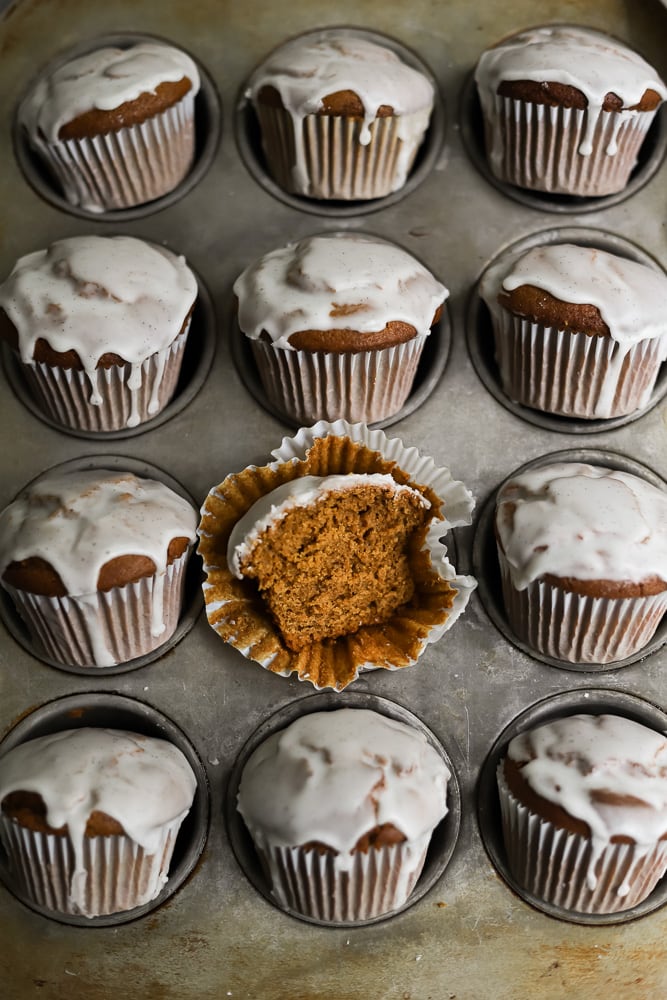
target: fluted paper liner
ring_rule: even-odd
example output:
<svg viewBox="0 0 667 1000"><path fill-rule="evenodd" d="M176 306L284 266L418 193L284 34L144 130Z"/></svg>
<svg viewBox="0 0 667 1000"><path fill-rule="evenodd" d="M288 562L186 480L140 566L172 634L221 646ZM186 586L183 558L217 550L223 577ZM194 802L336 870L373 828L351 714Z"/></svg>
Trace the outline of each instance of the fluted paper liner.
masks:
<svg viewBox="0 0 667 1000"><path fill-rule="evenodd" d="M653 845L610 843L597 855L590 839L560 828L542 819L517 800L508 787L502 771L502 762L496 772L501 808L503 835L509 868L514 878L527 892L544 901L567 910L593 914L614 913L632 908L648 897L667 869L667 841L662 840Z"/></svg>
<svg viewBox="0 0 667 1000"><path fill-rule="evenodd" d="M655 595L618 598L593 597L566 591L540 578L521 591L512 584L508 562L500 548L498 552L505 609L512 629L527 645L544 655L569 662L603 664L626 659L639 651L650 641L667 610L667 590Z"/></svg>
<svg viewBox="0 0 667 1000"><path fill-rule="evenodd" d="M114 665L127 662L147 654L167 641L177 628L183 600L186 567L190 554L186 552L167 566L166 573L145 577L133 583L88 595L53 597L31 594L3 584L32 634L36 635L50 658L63 665L94 668ZM152 633L152 609L155 602L157 619L165 626L158 636Z"/></svg>
<svg viewBox="0 0 667 1000"><path fill-rule="evenodd" d="M69 203L95 213L124 209L152 201L172 191L186 177L194 158L194 94L188 93L179 102L141 123L90 138L57 141L31 140L50 168L63 190L65 198Z"/></svg>
<svg viewBox="0 0 667 1000"><path fill-rule="evenodd" d="M417 335L409 341L390 347L352 353L341 353L285 349L253 339L251 345L263 387L270 402L289 417L300 424L310 424L316 421L342 419L372 423L391 417L402 408L411 390L426 338Z"/></svg>
<svg viewBox="0 0 667 1000"><path fill-rule="evenodd" d="M470 523L474 501L465 486L414 448L407 448L397 439L387 439L383 432L340 420L300 430L293 439L284 439L280 448L272 453L277 461L262 467L250 466L212 489L203 504L199 548L206 575L204 591L208 621L218 634L247 657L283 677L295 672L301 680L309 680L315 687L341 690L357 678L360 671L378 668L397 669L415 664L427 645L440 639L462 613L476 584L474 577L458 575L447 557L447 549L441 538L451 527ZM415 595L384 624L364 626L351 635L315 642L295 653L286 647L252 581L235 579L227 565L227 544L234 525L255 501L281 484L305 475L322 476L347 473L389 473L400 483L419 487L433 505L429 527L412 547L410 562L415 582Z"/></svg>
<svg viewBox="0 0 667 1000"><path fill-rule="evenodd" d="M83 837L82 869L77 872L73 847L68 836L34 831L0 814L0 838L8 857L11 874L18 891L33 903L55 912L93 917L129 910L152 901L161 891L166 881L181 818L165 825L159 847L153 854L147 854L139 844L125 835Z"/></svg>
<svg viewBox="0 0 667 1000"><path fill-rule="evenodd" d="M623 190L627 184L648 129L655 115L654 111L600 111L594 123L588 124L589 111L548 106L495 95L492 109L493 121L485 120L488 162L494 175L503 181L523 188L559 194L587 197L606 196ZM585 137L590 137L592 151L588 156L578 152Z"/></svg>
<svg viewBox="0 0 667 1000"><path fill-rule="evenodd" d="M512 315L506 309L493 310L492 317L497 359L503 390L510 399L523 405L546 412L586 419L595 419L619 417L640 410L648 404L662 364L667 354L667 336L646 339L627 347L608 336L590 336L582 332L547 327Z"/></svg>

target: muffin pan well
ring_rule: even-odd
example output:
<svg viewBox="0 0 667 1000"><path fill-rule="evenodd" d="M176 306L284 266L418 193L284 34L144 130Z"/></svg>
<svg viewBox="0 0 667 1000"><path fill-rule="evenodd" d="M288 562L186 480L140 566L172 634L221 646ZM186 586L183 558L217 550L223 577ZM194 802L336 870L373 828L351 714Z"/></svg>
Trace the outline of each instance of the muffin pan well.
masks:
<svg viewBox="0 0 667 1000"><path fill-rule="evenodd" d="M0 276L7 275L18 257L66 236L112 231L155 241L183 254L202 282L201 351L187 356L180 393L160 416L123 437L80 437L50 424L30 409L5 355L0 396L0 508L47 468L80 461L151 463L198 501L233 472L270 463L295 430L287 417L270 411L242 338L234 330L233 283L247 263L276 247L322 230L372 232L407 249L450 289L444 319L429 339L411 398L391 426L391 435L450 469L477 497L476 522L456 530L456 571L477 576L478 590L448 633L407 669L365 671L346 692L314 694L296 679L261 670L213 632L202 609L198 559L192 560L187 625L162 656L115 674L55 670L22 640L0 606L0 735L8 739L36 714L71 699L67 723L93 698L130 701L141 715L125 716L129 728L141 726L145 708L174 723L201 761L203 819L182 851L191 859L165 886L165 903L126 924L71 926L36 913L0 884L0 979L10 996L58 1000L70 995L109 1000L121 989L125 1000L217 1000L221 997L417 1000L455 996L460 1000L544 1000L561 995L606 1000L611 984L622 984L624 1000L664 996L667 971L667 907L662 886L632 919L586 925L537 908L509 887L503 873L494 785L486 785L488 754L499 754L514 722L550 698L585 704L600 690L600 704L648 704L658 727L667 730L667 626L639 658L616 669L555 669L516 644L503 619L491 527L491 496L512 470L558 452L617 462L667 483L667 383L664 367L649 408L627 420L593 422L541 419L510 406L500 392L486 316L475 291L480 274L500 253L545 239L583 236L667 270L665 111L655 121L630 184L622 195L568 204L494 185L483 169L481 118L470 79L480 52L506 36L539 23L575 21L622 37L667 79L667 8L657 0L510 1L497 5L475 0L414 0L409 7L361 0L297 3L112 0L104 4L0 0L3 170L0 177ZM258 734L316 705L342 706L347 698L376 703L415 719L442 743L456 774L457 804L436 834L427 867L408 906L370 926L326 926L296 918L274 905L234 805L239 765ZM283 195L269 179L245 89L265 56L290 38L340 24L403 50L436 81L438 101L426 141L404 189L383 200L329 205ZM15 131L16 110L36 76L55 60L104 42L149 36L173 43L192 55L202 72L198 161L185 183L168 198L109 217L74 212L53 190ZM458 835L450 840L447 823L457 814Z"/></svg>

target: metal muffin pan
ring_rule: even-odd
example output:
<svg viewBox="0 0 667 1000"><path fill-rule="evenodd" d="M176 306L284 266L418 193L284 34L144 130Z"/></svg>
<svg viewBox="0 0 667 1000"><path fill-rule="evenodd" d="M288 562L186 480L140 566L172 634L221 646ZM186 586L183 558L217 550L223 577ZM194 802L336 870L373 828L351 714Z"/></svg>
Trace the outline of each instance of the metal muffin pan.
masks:
<svg viewBox="0 0 667 1000"><path fill-rule="evenodd" d="M302 921L328 927L362 927L390 920L421 899L443 875L455 849L461 823L461 794L455 768L448 754L432 732L412 713L400 705L374 695L344 692L340 694L318 694L299 699L280 710L263 722L244 745L233 767L228 783L225 800L225 818L228 837L237 861L249 880L262 896L278 908ZM279 903L273 895L269 881L260 863L249 833L236 807L238 790L244 767L253 751L272 734L285 728L297 719L312 712L335 710L339 708L362 708L371 710L401 722L421 732L444 761L451 775L447 788L447 813L433 832L423 870L411 895L404 905L392 912L365 921L324 921L311 918Z"/></svg>
<svg viewBox="0 0 667 1000"><path fill-rule="evenodd" d="M0 619L11 636L32 656L57 669L68 673L96 677L115 675L139 669L159 659L175 647L192 628L203 608L201 585L202 576L201 559L193 551L187 565L183 605L177 628L167 640L149 653L129 661L108 666L95 666L83 667L59 662L50 657L37 636L30 632L7 592L0 587ZM153 479L163 483L185 499L197 510L199 505L178 482L165 472L153 465L126 456L106 455L71 460L44 472L37 479L49 474L92 470L130 472L140 477ZM21 490L32 484L26 484Z"/></svg>
<svg viewBox="0 0 667 1000"><path fill-rule="evenodd" d="M513 471L486 500L477 517L472 555L473 573L478 581L479 596L490 619L505 637L516 647L542 663L568 671L577 671L592 674L618 670L643 660L661 648L667 640L667 619L663 619L650 642L633 656L607 664L573 663L551 657L532 648L516 635L509 622L503 602L494 526L496 501L498 493L508 480L530 469L561 462L579 462L621 470L646 480L659 489L667 491L667 482L650 469L625 456L608 451L582 448L562 451L542 456Z"/></svg>
<svg viewBox="0 0 667 1000"><path fill-rule="evenodd" d="M645 916L667 903L667 877L663 877L649 897L635 907L612 914L589 914L568 910L545 901L526 891L517 881L509 870L503 840L499 801L496 779L496 771L510 741L519 733L528 731L555 719L579 713L596 715L613 714L624 716L662 733L667 733L667 714L647 701L620 691L593 688L564 692L546 699L525 709L500 735L491 749L481 769L478 784L478 820L484 845L494 866L511 889L530 905L552 917L575 923L596 926L623 923Z"/></svg>
<svg viewBox="0 0 667 1000"><path fill-rule="evenodd" d="M17 723L0 743L0 756L21 743L60 731L85 727L118 729L167 740L182 751L196 776L196 789L192 806L179 831L166 884L154 900L131 910L89 918L84 916L58 912L37 904L23 893L15 878L4 852L0 849L0 879L20 901L42 916L76 927L109 927L133 921L148 914L167 901L192 874L203 851L207 839L210 809L208 781L205 769L195 748L189 739L172 720L148 704L115 693L89 692L62 697L36 708Z"/></svg>

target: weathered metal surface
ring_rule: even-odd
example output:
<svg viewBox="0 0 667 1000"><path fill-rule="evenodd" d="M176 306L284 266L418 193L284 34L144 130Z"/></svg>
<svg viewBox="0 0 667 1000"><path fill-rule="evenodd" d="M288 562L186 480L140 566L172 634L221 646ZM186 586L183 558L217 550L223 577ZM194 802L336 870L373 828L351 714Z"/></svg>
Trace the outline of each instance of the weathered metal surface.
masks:
<svg viewBox="0 0 667 1000"><path fill-rule="evenodd" d="M235 367L231 342L231 284L242 268L257 255L294 238L326 229L371 231L401 244L421 258L448 287L451 342L443 373L426 399L387 430L451 468L475 492L479 509L508 473L539 456L566 449L602 449L633 460L667 479L667 408L661 398L640 419L601 429L558 429L529 421L499 403L471 363L466 326L472 292L482 270L503 248L541 231L575 227L595 228L629 241L667 267L667 168L661 157L647 183L636 184L629 197L558 214L497 189L476 165L468 78L481 49L514 30L549 21L584 23L610 31L636 47L667 76L667 11L655 0L511 0L507 3L345 0L336 3L215 0L114 0L104 5L75 0L18 0L0 23L0 107L3 165L0 175L0 272L4 277L17 257L68 234L124 232L164 243L187 256L213 297L218 343L210 372L190 403L159 426L122 440L90 440L67 435L43 422L17 398L5 376L0 391L1 506L44 468L86 456L123 455L160 466L200 502L212 485L250 463L263 464L290 428L262 407ZM265 672L223 644L200 615L192 629L163 658L125 674L89 677L58 671L31 655L4 628L0 634L0 733L52 699L83 692L117 692L152 705L182 728L207 766L212 821L204 852L185 884L162 906L133 922L114 927L73 927L43 918L0 887L0 994L3 998L169 1000L216 1000L231 997L259 1000L520 1000L524 998L603 998L613 989L631 1000L667 995L667 909L662 906L634 921L592 927L555 919L527 905L505 883L486 853L477 818L478 777L497 738L519 714L550 695L612 690L667 709L666 647L622 669L591 672L557 670L517 649L495 625L476 593L462 620L411 669L367 674L351 690L388 699L418 716L444 746L457 773L461 792L461 833L445 873L425 896L395 918L362 928L325 928L297 920L273 907L245 876L227 839L224 810L227 780L246 741L274 712L314 692L304 684ZM378 210L340 217L299 210L257 182L241 157L234 134L244 82L265 53L292 34L328 24L355 25L383 33L416 52L436 77L444 103L444 135L432 168L416 188ZM61 52L103 34L151 33L184 45L205 67L222 107L221 138L196 185L158 211L108 222L71 213L41 198L21 173L11 142L14 110L35 72ZM476 526L457 534L457 569L470 572Z"/></svg>

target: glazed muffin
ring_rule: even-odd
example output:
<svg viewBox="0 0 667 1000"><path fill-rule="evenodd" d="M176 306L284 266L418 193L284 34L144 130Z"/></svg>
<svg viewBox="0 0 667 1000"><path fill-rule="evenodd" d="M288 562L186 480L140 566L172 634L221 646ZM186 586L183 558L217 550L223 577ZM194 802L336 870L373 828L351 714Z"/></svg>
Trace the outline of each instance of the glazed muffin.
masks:
<svg viewBox="0 0 667 1000"><path fill-rule="evenodd" d="M268 737L252 754L243 768L238 794L238 808L265 868L272 892L279 904L311 918L328 921L357 921L370 919L400 908L407 901L421 873L433 831L447 813L447 786L451 775L443 759L420 731L370 710L345 708L303 715L285 729Z"/></svg>
<svg viewBox="0 0 667 1000"><path fill-rule="evenodd" d="M495 522L504 603L510 625L520 639L541 654L572 663L607 664L625 659L639 652L651 640L667 608L667 493L642 478L622 471L580 463L557 463L529 469L508 479L498 491Z"/></svg>
<svg viewBox="0 0 667 1000"><path fill-rule="evenodd" d="M175 394L198 289L197 280L183 258L166 249L132 237L79 236L60 240L45 249L21 257L0 287L0 338L15 352L32 399L45 415L65 428L76 431L117 431L138 426L159 414Z"/></svg>
<svg viewBox="0 0 667 1000"><path fill-rule="evenodd" d="M555 25L526 30L510 37L484 52L477 63L475 77L485 124L487 161L493 174L502 181L523 188L557 194L590 197L614 194L625 189L647 132L662 101L667 95L667 88L654 69L636 52L609 36L585 27Z"/></svg>
<svg viewBox="0 0 667 1000"><path fill-rule="evenodd" d="M600 914L628 910L646 899L667 870L667 742L664 735L622 716L579 714L556 720L513 738L497 772L505 846L511 873L522 887L537 898L572 911Z"/></svg>
<svg viewBox="0 0 667 1000"><path fill-rule="evenodd" d="M255 72L246 91L258 118L267 167L277 184L287 192L318 199L371 199L385 196L403 187L426 132L434 102L434 86L425 75L407 64L391 49L344 30L330 29L293 39L274 51Z"/></svg>
<svg viewBox="0 0 667 1000"><path fill-rule="evenodd" d="M643 409L648 403L667 352L667 276L650 266L599 249L563 243L536 247L490 267L480 283L480 294L490 310L498 365L504 392L510 399L536 410L585 419L620 417Z"/></svg>
<svg viewBox="0 0 667 1000"><path fill-rule="evenodd" d="M33 637L40 641L49 657L59 665L96 668L118 665L147 654L167 641L176 629L181 611L188 555L196 536L197 513L191 504L162 483L123 472L99 469L90 471L59 472L55 470L29 485L0 515L0 584L10 596Z"/></svg>
<svg viewBox="0 0 667 1000"><path fill-rule="evenodd" d="M461 614L476 583L473 578L457 575L441 539L452 526L469 523L474 502L465 486L420 453L367 428L343 423L315 425L282 447L303 446L303 455L274 453L278 460L266 466L251 466L211 489L202 509L198 544L206 576L204 589L209 625L246 657L281 675L295 674L319 688L343 689L365 669L398 669L415 663L428 644L437 641Z"/></svg>
<svg viewBox="0 0 667 1000"><path fill-rule="evenodd" d="M385 419L399 412L410 393L427 336L439 318L448 290L417 260L400 247L379 239L351 234L330 234L310 237L268 253L247 267L234 283L240 330L249 338L267 400L298 425L308 425L319 419L341 419L371 423Z"/></svg>
<svg viewBox="0 0 667 1000"><path fill-rule="evenodd" d="M191 169L195 151L194 100L201 84L195 61L176 47L156 42L141 42L125 48L104 47L78 57L41 76L22 105L19 119L30 144L49 167L68 203L94 213L128 208L155 200L175 189Z"/></svg>
<svg viewBox="0 0 667 1000"><path fill-rule="evenodd" d="M166 882L179 828L192 805L196 789L196 778L185 756L177 747L163 740L118 730L83 727L42 736L13 747L0 758L0 838L8 858L11 875L21 893L32 902L55 912L93 917L130 910L154 900Z"/></svg>

